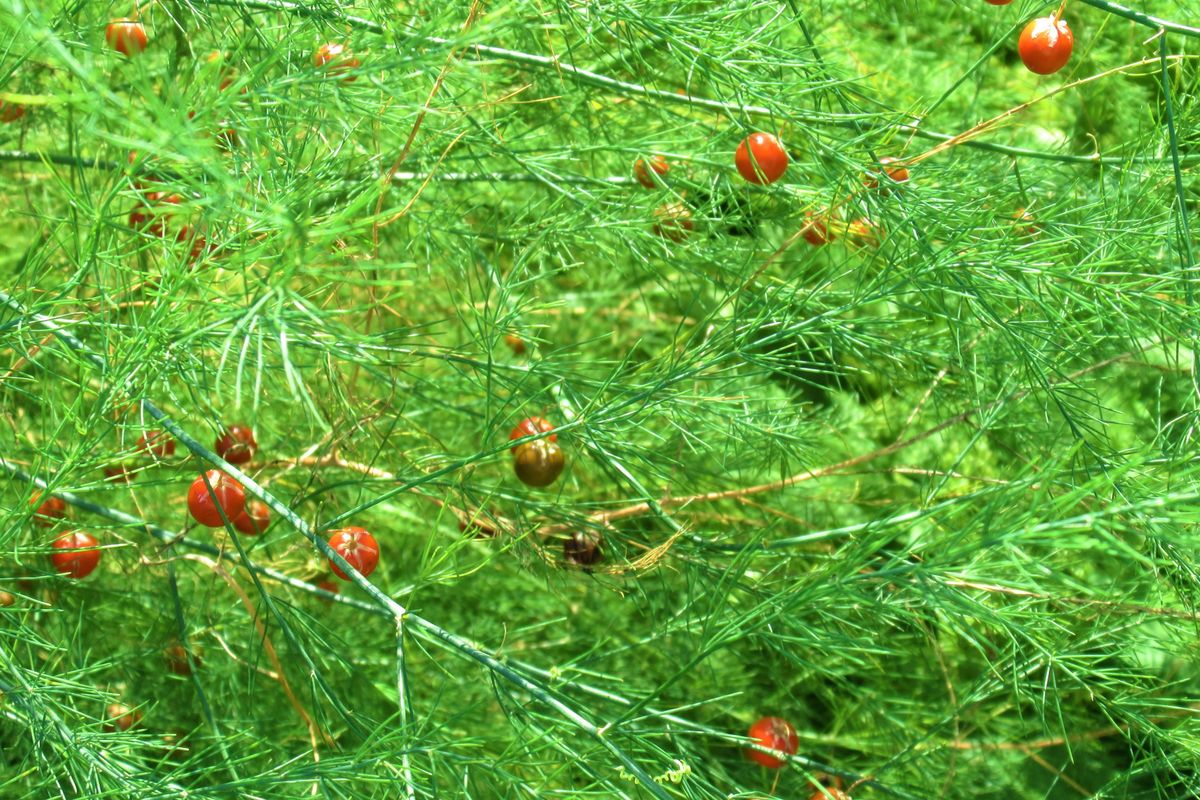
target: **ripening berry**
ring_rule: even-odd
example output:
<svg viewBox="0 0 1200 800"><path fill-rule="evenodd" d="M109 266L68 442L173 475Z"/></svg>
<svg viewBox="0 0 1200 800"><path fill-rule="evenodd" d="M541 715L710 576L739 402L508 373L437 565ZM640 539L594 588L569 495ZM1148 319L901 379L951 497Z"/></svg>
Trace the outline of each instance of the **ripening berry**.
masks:
<svg viewBox="0 0 1200 800"><path fill-rule="evenodd" d="M655 155L648 161L641 159L636 160L633 169L633 173L637 181L644 187L648 189L657 188L660 184L655 176L664 176L669 170L669 164L662 155Z"/></svg>
<svg viewBox="0 0 1200 800"><path fill-rule="evenodd" d="M654 212L656 222L653 228L653 232L663 238L676 243L683 242L694 229L691 210L684 204L679 202L672 202L659 207Z"/></svg>
<svg viewBox="0 0 1200 800"><path fill-rule="evenodd" d="M317 588L321 589L331 594L336 595L340 593L340 587L336 582L330 579L325 579L315 584ZM332 599L325 597L318 598L324 603L328 605L333 603Z"/></svg>
<svg viewBox="0 0 1200 800"><path fill-rule="evenodd" d="M553 424L538 415L521 420L512 430L509 437L510 441L541 433L546 433L554 430ZM557 434L551 433L546 439L552 442L557 442ZM513 446L510 451L515 454L518 446Z"/></svg>
<svg viewBox="0 0 1200 800"><path fill-rule="evenodd" d="M225 432L217 438L214 449L219 456L229 463L237 465L249 462L253 457L258 447L253 430L250 426L238 424L229 425Z"/></svg>
<svg viewBox="0 0 1200 800"><path fill-rule="evenodd" d="M245 509L245 493L242 485L228 475L218 470L210 470L195 479L189 490L187 500L190 514L199 524L209 527L223 527L222 510L225 517L231 522L239 517Z"/></svg>
<svg viewBox="0 0 1200 800"><path fill-rule="evenodd" d="M148 36L142 23L127 19L118 19L110 22L106 29L106 42L110 47L127 56L135 55L143 51L148 45Z"/></svg>
<svg viewBox="0 0 1200 800"><path fill-rule="evenodd" d="M328 43L320 46L314 55L313 60L313 65L319 68L325 67L328 73L335 75L346 73L360 66L360 60L353 56L347 45L337 43ZM348 74L342 79L346 82L352 82L357 78L352 74Z"/></svg>
<svg viewBox="0 0 1200 800"><path fill-rule="evenodd" d="M108 732L126 732L143 719L143 713L137 709L133 709L122 703L112 703L106 709L106 721L103 729Z"/></svg>
<svg viewBox="0 0 1200 800"><path fill-rule="evenodd" d="M884 157L879 159L879 166L882 167L882 171L892 182L899 183L907 182L910 176L908 168L900 164L900 160L892 157ZM880 183L879 178L880 170L876 170L864 180L864 185L868 188L873 189L878 187Z"/></svg>
<svg viewBox="0 0 1200 800"><path fill-rule="evenodd" d="M504 335L504 341L509 347L513 354L518 356L523 355L526 351L526 345L519 335L510 333Z"/></svg>
<svg viewBox="0 0 1200 800"><path fill-rule="evenodd" d="M554 482L563 470L565 463L564 455L558 444L543 439L530 442L517 447L514 457L514 472L524 484L535 487L545 487Z"/></svg>
<svg viewBox="0 0 1200 800"><path fill-rule="evenodd" d="M191 651L189 661L189 651L179 643L164 649L164 656L168 669L175 674L182 676L190 676L193 672L193 664L198 670L202 665L202 660L199 650L193 647Z"/></svg>
<svg viewBox="0 0 1200 800"><path fill-rule="evenodd" d="M152 431L139 437L136 447L138 452L147 453L159 458L163 458L173 455L176 449L175 440L165 431Z"/></svg>
<svg viewBox="0 0 1200 800"><path fill-rule="evenodd" d="M778 180L786 171L788 164L788 155L783 145L777 137L766 133L754 133L744 139L735 152L735 165L739 173L746 181L756 184L769 184Z"/></svg>
<svg viewBox="0 0 1200 800"><path fill-rule="evenodd" d="M8 592L4 591L0 591L0 607L10 607L14 605L16 601L15 596Z"/></svg>
<svg viewBox="0 0 1200 800"><path fill-rule="evenodd" d="M79 579L85 578L92 573L99 563L101 555L97 539L90 534L82 531L75 531L64 534L54 541L52 547L56 550L51 555L51 561L56 570L64 576Z"/></svg>
<svg viewBox="0 0 1200 800"><path fill-rule="evenodd" d="M130 466L123 464L108 465L104 469L106 480L113 483L130 483L135 476L135 472Z"/></svg>
<svg viewBox="0 0 1200 800"><path fill-rule="evenodd" d="M826 215L815 215L809 212L805 218L805 225L802 236L813 246L822 246L836 240L836 235L827 227L827 219Z"/></svg>
<svg viewBox="0 0 1200 800"><path fill-rule="evenodd" d="M598 537L592 534L580 532L576 532L569 538L564 541L563 548L564 559L569 563L586 568L590 567L603 560L603 552Z"/></svg>
<svg viewBox="0 0 1200 800"><path fill-rule="evenodd" d="M1065 20L1057 19L1052 15L1030 21L1019 36L1018 49L1021 60L1030 71L1042 75L1052 74L1063 68L1070 58L1073 48L1073 35Z"/></svg>
<svg viewBox="0 0 1200 800"><path fill-rule="evenodd" d="M240 532L250 535L257 535L265 532L270 523L270 508L264 503L257 500L252 500L247 503L242 514L232 521L233 526Z"/></svg>
<svg viewBox="0 0 1200 800"><path fill-rule="evenodd" d="M764 717L755 722L750 728L747 736L758 745L792 755L797 752L799 743L798 736L794 728L787 721L777 717ZM784 767L786 762L778 758L756 750L746 750L749 759L767 768L776 769Z"/></svg>
<svg viewBox="0 0 1200 800"><path fill-rule="evenodd" d="M61 498L50 496L45 500L40 499L44 496L40 491L35 491L30 497L30 505L36 506L32 522L39 527L50 527L58 520L65 518L66 514L66 504Z"/></svg>
<svg viewBox="0 0 1200 800"><path fill-rule="evenodd" d="M0 100L0 123L6 124L15 122L24 117L26 110L24 106L14 103L10 103Z"/></svg>
<svg viewBox="0 0 1200 800"><path fill-rule="evenodd" d="M851 241L860 246L878 246L882 241L885 235L882 228L866 217L853 220L848 224L846 234Z"/></svg>
<svg viewBox="0 0 1200 800"><path fill-rule="evenodd" d="M374 537L362 527L350 527L333 532L328 544L363 576L369 576L376 568L380 554L378 545ZM330 558L330 566L334 574L344 580L350 580L349 576Z"/></svg>

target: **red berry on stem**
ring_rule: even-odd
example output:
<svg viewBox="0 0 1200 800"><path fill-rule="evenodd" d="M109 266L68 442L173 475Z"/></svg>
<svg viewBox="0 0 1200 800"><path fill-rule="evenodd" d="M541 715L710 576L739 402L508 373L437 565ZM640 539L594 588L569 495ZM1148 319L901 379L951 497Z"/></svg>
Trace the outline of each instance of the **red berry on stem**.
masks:
<svg viewBox="0 0 1200 800"><path fill-rule="evenodd" d="M739 173L746 181L756 184L770 184L779 179L788 167L788 154L778 138L768 133L754 133L744 139L735 152L735 165Z"/></svg>
<svg viewBox="0 0 1200 800"><path fill-rule="evenodd" d="M348 527L334 532L327 543L346 561L365 577L370 575L377 566L380 554L378 545L374 537L362 527ZM330 566L334 574L344 580L350 580L349 576L330 558Z"/></svg>
<svg viewBox="0 0 1200 800"><path fill-rule="evenodd" d="M532 416L524 419L514 427L510 433L509 440L511 441L540 433L546 433L554 430L554 426L544 418L537 416ZM544 439L553 442L557 441L557 434L552 433ZM515 454L518 446L513 446L510 451Z"/></svg>
<svg viewBox="0 0 1200 800"><path fill-rule="evenodd" d="M34 492L30 500L30 505L37 506L32 519L33 523L41 527L51 527L55 521L65 518L66 512L66 504L61 498L51 496L42 502L42 492Z"/></svg>
<svg viewBox="0 0 1200 800"><path fill-rule="evenodd" d="M85 578L92 573L100 561L101 555L97 539L90 534L82 531L74 531L61 536L52 543L55 552L51 554L51 562L58 572L65 576L77 579Z"/></svg>
<svg viewBox="0 0 1200 800"><path fill-rule="evenodd" d="M218 470L210 470L194 480L188 492L188 508L192 516L199 524L209 527L224 527L221 511L231 523L245 511L245 493L243 487L230 476Z"/></svg>
<svg viewBox="0 0 1200 800"><path fill-rule="evenodd" d="M258 447L253 430L250 426L239 424L233 424L216 440L215 449L220 457L232 464L243 464L249 462L253 457Z"/></svg>
<svg viewBox="0 0 1200 800"><path fill-rule="evenodd" d="M648 189L655 189L659 184L653 175L664 176L669 170L669 164L662 155L655 155L648 161L639 158L634 165L633 172L636 179L641 185Z"/></svg>
<svg viewBox="0 0 1200 800"><path fill-rule="evenodd" d="M257 535L265 532L270 523L270 509L266 504L256 500L248 502L243 513L233 520L234 527L240 532L250 535Z"/></svg>
<svg viewBox="0 0 1200 800"><path fill-rule="evenodd" d="M319 68L324 66L330 74L342 74L359 67L361 62L353 56L346 45L338 43L328 43L320 46L313 57L313 65ZM357 78L352 74L348 74L342 79L346 82L352 82Z"/></svg>
<svg viewBox="0 0 1200 800"><path fill-rule="evenodd" d="M891 157L884 157L879 159L879 165L883 168L882 172L892 181L898 183L903 183L908 181L910 176L908 168L904 166L891 166L900 163L899 159ZM872 189L877 188L880 182L878 178L879 170L873 174L869 174L864 183L865 186Z"/></svg>
<svg viewBox="0 0 1200 800"><path fill-rule="evenodd" d="M798 736L794 728L787 721L777 717L764 717L755 722L749 729L748 737L758 745L792 755L797 752L799 743ZM782 768L787 762L756 750L746 750L749 759L767 768L776 769Z"/></svg>
<svg viewBox="0 0 1200 800"><path fill-rule="evenodd" d="M164 458L174 454L176 449L175 440L165 431L153 431L139 437L137 444L137 450L144 453L148 453L159 458Z"/></svg>
<svg viewBox="0 0 1200 800"><path fill-rule="evenodd" d="M118 19L110 22L106 29L106 42L110 47L127 56L132 56L143 51L148 46L148 36L142 23L127 19Z"/></svg>
<svg viewBox="0 0 1200 800"><path fill-rule="evenodd" d="M1019 55L1026 67L1032 72L1043 75L1055 73L1064 67L1070 58L1073 48L1073 35L1066 21L1052 16L1031 20L1020 34L1018 45Z"/></svg>
<svg viewBox="0 0 1200 800"><path fill-rule="evenodd" d="M815 215L808 212L805 219L805 225L802 236L813 246L822 246L836 240L836 235L828 229L827 222L828 218L824 215Z"/></svg>

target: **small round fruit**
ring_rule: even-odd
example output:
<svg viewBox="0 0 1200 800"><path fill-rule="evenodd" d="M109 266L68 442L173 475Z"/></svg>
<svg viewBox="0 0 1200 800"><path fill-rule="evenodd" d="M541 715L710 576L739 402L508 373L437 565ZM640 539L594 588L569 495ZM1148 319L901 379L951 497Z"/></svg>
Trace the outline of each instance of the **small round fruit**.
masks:
<svg viewBox="0 0 1200 800"><path fill-rule="evenodd" d="M8 592L4 591L0 591L0 607L10 607L14 605L16 601L15 596Z"/></svg>
<svg viewBox="0 0 1200 800"><path fill-rule="evenodd" d="M340 587L336 582L330 579L325 579L315 584L317 588L321 589L331 594L336 595L340 593ZM331 598L323 597L318 597L322 602L328 605L334 602Z"/></svg>
<svg viewBox="0 0 1200 800"><path fill-rule="evenodd" d="M504 341L509 347L513 354L518 356L523 355L526 351L526 344L522 338L515 334L510 333L504 335Z"/></svg>
<svg viewBox="0 0 1200 800"><path fill-rule="evenodd" d="M265 532L270 523L270 509L264 502L252 500L246 504L244 512L233 520L234 527L240 532L250 535L257 535Z"/></svg>
<svg viewBox="0 0 1200 800"><path fill-rule="evenodd" d="M26 110L24 106L18 104L10 103L0 100L0 123L6 124L16 122L26 115Z"/></svg>
<svg viewBox="0 0 1200 800"><path fill-rule="evenodd" d="M110 47L127 56L135 55L143 51L148 45L148 36L142 23L127 19L118 19L110 22L106 29L106 42Z"/></svg>
<svg viewBox="0 0 1200 800"><path fill-rule="evenodd" d="M577 532L563 542L563 555L567 562L587 569L603 560L603 553L599 538L592 534Z"/></svg>
<svg viewBox="0 0 1200 800"><path fill-rule="evenodd" d="M365 577L370 575L376 568L380 555L378 545L374 537L362 527L348 527L334 532L327 543L346 561ZM344 580L350 580L349 576L330 558L330 566L334 574Z"/></svg>
<svg viewBox="0 0 1200 800"><path fill-rule="evenodd" d="M747 736L758 745L793 756L798 750L799 741L796 731L787 721L777 717L764 717L755 722L750 728ZM746 750L749 759L767 768L778 769L785 766L786 761L756 750Z"/></svg>
<svg viewBox="0 0 1200 800"><path fill-rule="evenodd" d="M202 660L198 651L193 648L191 652L180 644L176 644L164 649L164 656L168 669L175 674L182 676L190 676L193 672L193 664L198 670L202 665Z"/></svg>
<svg viewBox="0 0 1200 800"><path fill-rule="evenodd" d="M898 159L891 157L884 157L879 159L879 165L890 180L896 183L903 183L908 181L910 177L909 171L907 167L901 165L897 166L892 166L900 163ZM879 169L868 176L864 182L867 187L873 189L879 187Z"/></svg>
<svg viewBox="0 0 1200 800"><path fill-rule="evenodd" d="M134 470L127 465L123 464L108 465L104 469L106 480L113 483L131 483L135 475Z"/></svg>
<svg viewBox="0 0 1200 800"><path fill-rule="evenodd" d="M354 56L346 45L338 43L328 43L320 46L314 55L313 63L317 68L325 67L330 74L342 74L359 67L361 62ZM352 74L348 74L342 79L346 82L352 82L357 78Z"/></svg>
<svg viewBox="0 0 1200 800"><path fill-rule="evenodd" d="M62 575L77 579L85 578L95 570L101 558L101 551L98 547L98 540L90 534L82 531L74 531L61 536L52 543L55 552L51 554L51 561L56 570Z"/></svg>
<svg viewBox="0 0 1200 800"><path fill-rule="evenodd" d="M633 173L637 181L644 187L648 189L654 189L660 185L655 176L665 176L669 170L669 164L662 155L655 155L648 161L639 158L634 164Z"/></svg>
<svg viewBox="0 0 1200 800"><path fill-rule="evenodd" d="M828 229L826 218L822 215L815 215L810 213L806 214L805 225L802 236L813 246L822 246L836 240L836 235Z"/></svg>
<svg viewBox="0 0 1200 800"><path fill-rule="evenodd" d="M554 430L553 424L538 415L523 420L510 431L510 441L541 433L547 433ZM545 439L551 442L557 442L557 434L552 433ZM518 446L511 447L511 452L515 454Z"/></svg>
<svg viewBox="0 0 1200 800"><path fill-rule="evenodd" d="M173 455L176 449L175 440L165 431L152 431L139 437L137 444L137 451L150 454L159 458L163 458Z"/></svg>
<svg viewBox="0 0 1200 800"><path fill-rule="evenodd" d="M783 145L777 137L766 133L753 133L742 141L735 154L735 165L739 173L746 181L756 184L770 184L778 180L786 171L788 164L788 155Z"/></svg>
<svg viewBox="0 0 1200 800"><path fill-rule="evenodd" d="M654 211L656 222L653 228L654 233L665 239L678 243L684 241L690 232L694 230L691 210L681 202L673 202L661 206Z"/></svg>
<svg viewBox="0 0 1200 800"><path fill-rule="evenodd" d="M229 426L223 434L216 439L215 448L218 455L229 463L237 465L249 462L253 457L258 447L253 430L250 426L239 424L234 424Z"/></svg>
<svg viewBox="0 0 1200 800"><path fill-rule="evenodd" d="M34 492L30 500L30 505L37 506L32 519L34 524L43 527L50 527L58 520L65 518L66 514L66 503L60 498L51 496L42 502L42 492Z"/></svg>
<svg viewBox="0 0 1200 800"><path fill-rule="evenodd" d="M137 709L133 709L122 703L112 703L106 709L106 716L107 720L103 729L109 732L126 732L143 719L143 713Z"/></svg>
<svg viewBox="0 0 1200 800"><path fill-rule="evenodd" d="M1019 36L1018 49L1021 60L1030 71L1042 75L1052 74L1063 68L1070 58L1073 48L1073 35L1066 21L1052 16L1031 20Z"/></svg>
<svg viewBox="0 0 1200 800"><path fill-rule="evenodd" d="M189 490L187 500L190 514L199 524L209 527L223 527L222 510L225 517L231 522L237 519L245 509L245 492L241 484L228 475L218 470L210 470L195 479Z"/></svg>
<svg viewBox="0 0 1200 800"><path fill-rule="evenodd" d="M878 246L884 238L884 232L882 228L866 217L862 217L851 221L847 227L847 236L851 241L860 246Z"/></svg>
<svg viewBox="0 0 1200 800"><path fill-rule="evenodd" d="M553 483L562 472L565 464L564 454L558 444L543 439L530 442L517 447L514 458L514 472L523 483L533 487L544 487Z"/></svg>

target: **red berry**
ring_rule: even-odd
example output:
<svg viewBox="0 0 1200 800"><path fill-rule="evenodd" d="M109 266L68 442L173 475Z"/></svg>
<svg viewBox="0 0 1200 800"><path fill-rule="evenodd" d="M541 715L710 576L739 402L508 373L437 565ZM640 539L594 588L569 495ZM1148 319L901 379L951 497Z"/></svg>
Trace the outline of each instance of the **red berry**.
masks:
<svg viewBox="0 0 1200 800"><path fill-rule="evenodd" d="M694 230L691 211L683 203L675 202L659 207L654 213L657 221L653 228L654 233L664 238L677 243L684 241L689 233Z"/></svg>
<svg viewBox="0 0 1200 800"><path fill-rule="evenodd" d="M143 51L148 45L148 36L142 23L127 19L118 19L110 22L106 29L106 41L110 47L127 56L135 55Z"/></svg>
<svg viewBox="0 0 1200 800"><path fill-rule="evenodd" d="M84 578L91 574L99 563L101 555L97 539L90 534L82 531L74 531L63 535L54 541L52 545L56 552L51 554L51 561L57 571L65 576L78 579Z"/></svg>
<svg viewBox="0 0 1200 800"><path fill-rule="evenodd" d="M744 139L737 149L735 156L735 164L738 171L746 181L756 184L770 184L779 179L788 167L788 155L779 139L771 134L763 133L754 133Z"/></svg>
<svg viewBox="0 0 1200 800"><path fill-rule="evenodd" d="M806 215L803 236L811 245L818 246L828 244L836 239L836 235L829 230L827 224L827 218L823 215L815 215L810 213Z"/></svg>
<svg viewBox="0 0 1200 800"><path fill-rule="evenodd" d="M374 537L362 527L350 527L333 532L328 543L337 553L365 577L370 575L376 568L380 555L378 545ZM334 574L344 580L350 580L349 576L330 558L330 566Z"/></svg>
<svg viewBox="0 0 1200 800"><path fill-rule="evenodd" d="M777 717L764 717L755 722L749 729L748 737L759 745L791 755L797 753L799 742L796 731L787 721ZM776 769L782 768L786 762L773 756L754 750L746 750L749 759L767 768Z"/></svg>
<svg viewBox="0 0 1200 800"><path fill-rule="evenodd" d="M252 427L242 424L234 424L229 426L223 434L216 439L215 448L218 455L229 463L239 465L249 462L253 457L258 446Z"/></svg>
<svg viewBox="0 0 1200 800"><path fill-rule="evenodd" d="M1019 55L1026 67L1032 72L1043 75L1055 73L1064 67L1070 58L1073 48L1073 35L1065 20L1057 19L1052 15L1030 21L1020 35L1018 45Z"/></svg>
<svg viewBox="0 0 1200 800"><path fill-rule="evenodd" d="M512 351L514 355L523 355L526 351L526 344L518 335L509 333L504 336L505 341Z"/></svg>
<svg viewBox="0 0 1200 800"><path fill-rule="evenodd" d="M119 731L123 732L127 731L142 720L143 716L141 710L133 709L121 703L113 703L106 708L107 721L104 725L104 730L111 732Z"/></svg>
<svg viewBox="0 0 1200 800"><path fill-rule="evenodd" d="M14 605L16 601L15 596L8 592L0 591L0 607L10 607Z"/></svg>
<svg viewBox="0 0 1200 800"><path fill-rule="evenodd" d="M113 483L130 483L135 476L134 472L128 465L122 464L108 465L104 469L106 480Z"/></svg>
<svg viewBox="0 0 1200 800"><path fill-rule="evenodd" d="M511 430L509 440L511 441L540 433L546 433L554 430L554 426L544 418L537 416L525 418ZM552 433L544 439L553 442L557 441L557 434ZM516 454L517 446L512 446L511 452Z"/></svg>
<svg viewBox="0 0 1200 800"><path fill-rule="evenodd" d="M18 104L10 103L0 100L0 123L13 123L20 119L25 115L26 111L25 107Z"/></svg>
<svg viewBox="0 0 1200 800"><path fill-rule="evenodd" d="M41 502L42 492L34 492L30 500L30 505L37 506L32 519L33 523L41 527L49 527L53 525L55 520L60 520L66 517L66 503L58 497L51 496Z"/></svg>
<svg viewBox="0 0 1200 800"><path fill-rule="evenodd" d="M634 165L633 172L636 179L641 185L648 189L654 189L659 185L652 172L658 176L664 176L669 170L669 164L662 155L654 155L649 162L639 158Z"/></svg>
<svg viewBox="0 0 1200 800"><path fill-rule="evenodd" d="M189 511L194 519L200 524L209 527L224 527L221 511L231 522L239 517L245 509L245 493L242 485L226 474L218 470L210 470L194 480L189 490L187 499Z"/></svg>
<svg viewBox="0 0 1200 800"><path fill-rule="evenodd" d="M357 58L353 57L346 45L338 43L328 43L320 46L313 57L313 64L317 67L326 67L330 74L342 74L359 67L361 62ZM342 79L346 82L352 82L357 78L352 74L348 74Z"/></svg>
<svg viewBox="0 0 1200 800"><path fill-rule="evenodd" d="M891 181L898 183L903 183L908 181L910 176L907 167L901 166L890 166L890 165L899 163L899 159L891 157L884 157L879 159L879 165L883 167L883 171ZM869 175L864 182L865 187L873 189L879 187L878 172Z"/></svg>
<svg viewBox="0 0 1200 800"><path fill-rule="evenodd" d="M265 532L270 523L270 510L266 504L256 500L253 500L246 504L244 512L232 521L234 526L240 532L251 535L257 535Z"/></svg>
<svg viewBox="0 0 1200 800"><path fill-rule="evenodd" d="M335 595L340 593L340 588L337 583L330 579L325 579L315 584L316 587ZM323 603L330 604L333 602L330 598L320 597Z"/></svg>
<svg viewBox="0 0 1200 800"><path fill-rule="evenodd" d="M173 455L177 447L174 440L166 431L154 431L140 436L137 442L137 451L147 453L159 458L163 458Z"/></svg>

